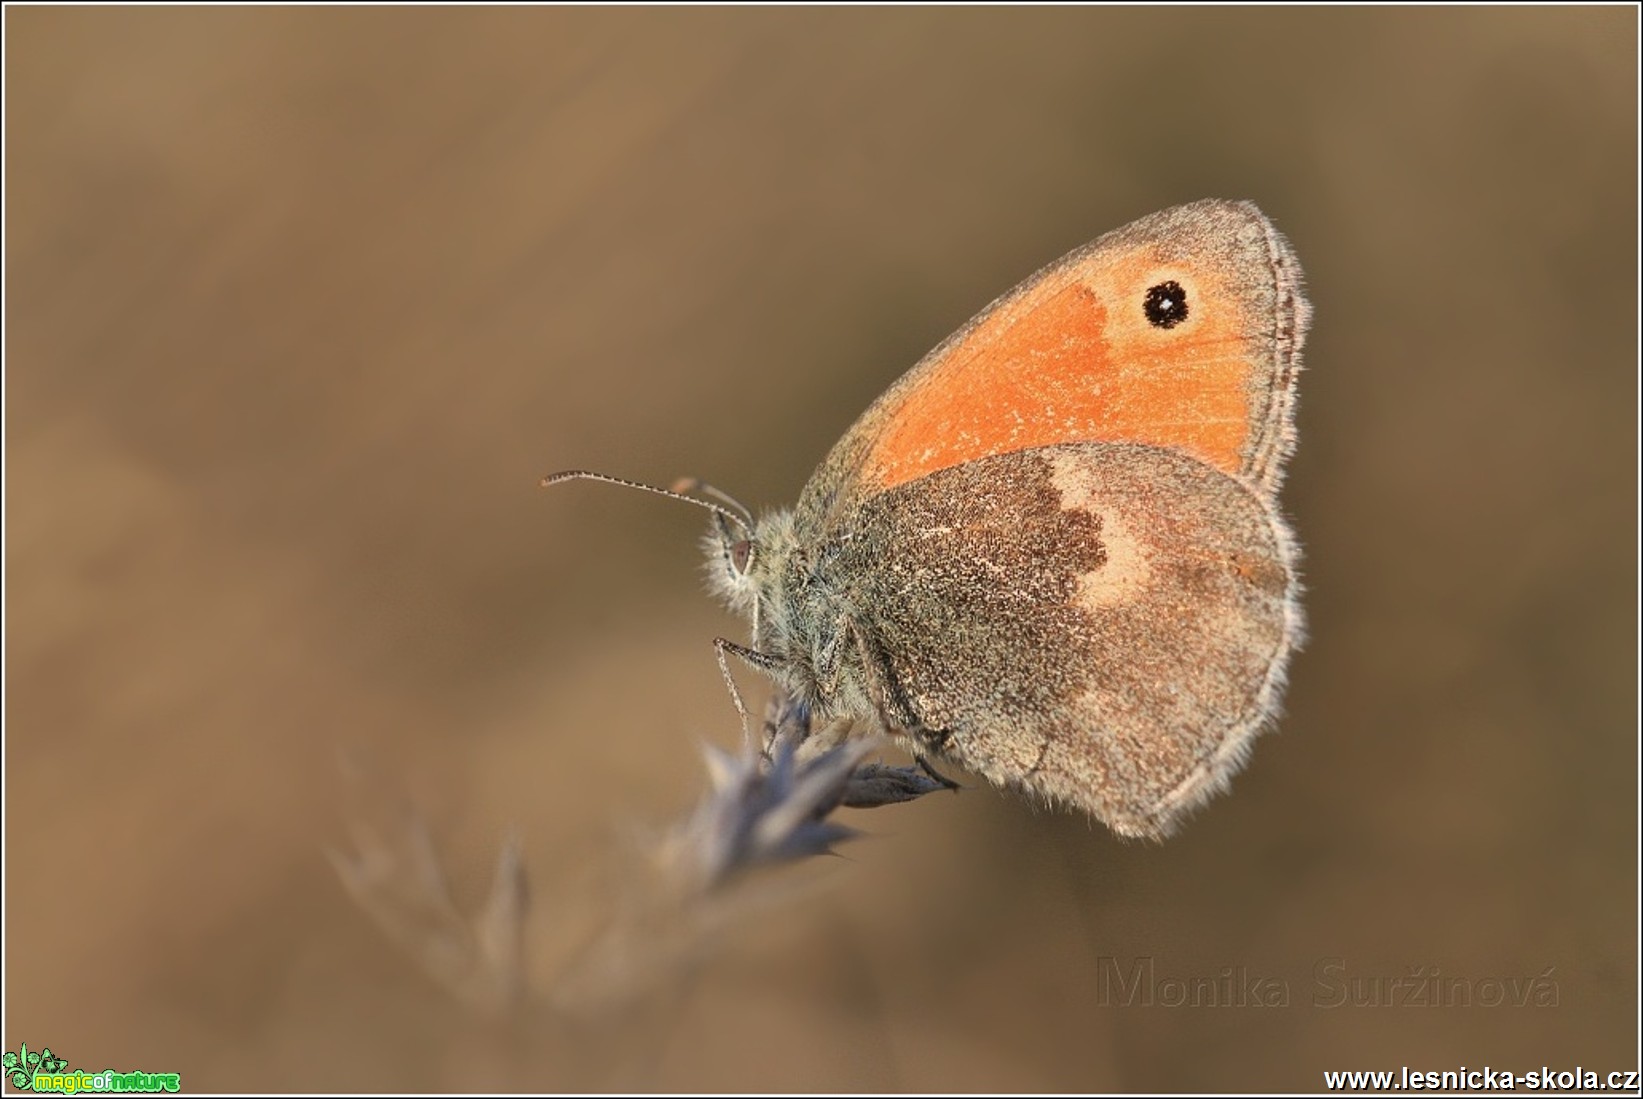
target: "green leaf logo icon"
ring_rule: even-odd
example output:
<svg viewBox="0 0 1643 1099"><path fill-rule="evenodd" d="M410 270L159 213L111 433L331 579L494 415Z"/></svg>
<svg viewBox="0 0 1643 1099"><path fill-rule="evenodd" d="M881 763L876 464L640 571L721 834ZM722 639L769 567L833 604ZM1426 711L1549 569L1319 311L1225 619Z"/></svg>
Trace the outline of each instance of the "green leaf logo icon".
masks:
<svg viewBox="0 0 1643 1099"><path fill-rule="evenodd" d="M5 1052L4 1057L4 1065L10 1084L19 1089L27 1089L31 1085L33 1074L27 1066L30 1055L25 1044L20 1043L20 1053Z"/></svg>
<svg viewBox="0 0 1643 1099"><path fill-rule="evenodd" d="M48 1046L38 1051L29 1051L26 1044L20 1043L18 1052L7 1051L0 1055L0 1069L13 1087L27 1091L34 1083L38 1073L54 1074L62 1072L67 1066L67 1060L52 1053Z"/></svg>

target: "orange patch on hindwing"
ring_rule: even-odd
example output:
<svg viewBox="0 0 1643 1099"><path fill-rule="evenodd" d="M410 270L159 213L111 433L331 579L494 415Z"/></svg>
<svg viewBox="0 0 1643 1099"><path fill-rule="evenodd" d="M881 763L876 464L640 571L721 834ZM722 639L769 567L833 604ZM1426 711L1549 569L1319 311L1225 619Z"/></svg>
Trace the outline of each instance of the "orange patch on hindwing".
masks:
<svg viewBox="0 0 1643 1099"><path fill-rule="evenodd" d="M977 458L1072 441L1136 442L1179 449L1231 475L1242 469L1255 411L1253 387L1260 333L1249 306L1212 270L1193 270L1190 264L1162 262L1147 248L1120 255L1076 255L993 306L930 357L929 368L888 407L862 473L880 491ZM1148 291L1171 283L1185 291L1186 318L1167 327L1148 317Z"/></svg>

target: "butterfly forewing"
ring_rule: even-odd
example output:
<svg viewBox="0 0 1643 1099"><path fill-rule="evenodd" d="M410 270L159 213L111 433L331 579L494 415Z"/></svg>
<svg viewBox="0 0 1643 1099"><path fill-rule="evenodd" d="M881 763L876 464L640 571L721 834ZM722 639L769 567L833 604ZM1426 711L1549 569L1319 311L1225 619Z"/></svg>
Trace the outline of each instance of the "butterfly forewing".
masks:
<svg viewBox="0 0 1643 1099"><path fill-rule="evenodd" d="M1299 350L1309 318L1297 265L1286 241L1252 203L1208 200L1159 212L1106 235L1043 269L994 302L908 372L861 417L820 467L799 504L800 520L824 527L862 498L944 469L995 454L1072 441L1140 442L1179 449L1270 494L1275 491L1292 439L1290 424Z"/></svg>

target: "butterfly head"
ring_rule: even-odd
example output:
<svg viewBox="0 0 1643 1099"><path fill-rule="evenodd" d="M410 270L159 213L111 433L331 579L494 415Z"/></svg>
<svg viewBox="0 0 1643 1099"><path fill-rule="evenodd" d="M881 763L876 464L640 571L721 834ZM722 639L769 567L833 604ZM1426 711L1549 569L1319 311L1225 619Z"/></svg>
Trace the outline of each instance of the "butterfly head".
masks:
<svg viewBox="0 0 1643 1099"><path fill-rule="evenodd" d="M752 621L754 647L765 647L770 625L783 619L782 573L791 559L795 536L791 512L771 513L748 525L737 521L736 517L716 512L703 542L710 590L732 611Z"/></svg>

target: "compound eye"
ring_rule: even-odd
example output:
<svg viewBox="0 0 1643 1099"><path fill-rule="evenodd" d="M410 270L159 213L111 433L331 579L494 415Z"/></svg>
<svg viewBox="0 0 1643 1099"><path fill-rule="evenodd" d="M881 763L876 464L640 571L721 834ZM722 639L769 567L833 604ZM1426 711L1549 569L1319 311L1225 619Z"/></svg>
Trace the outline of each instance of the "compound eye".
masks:
<svg viewBox="0 0 1643 1099"><path fill-rule="evenodd" d="M737 541L731 546L730 553L731 562L736 574L745 574L751 559L753 548L753 543L746 539Z"/></svg>

